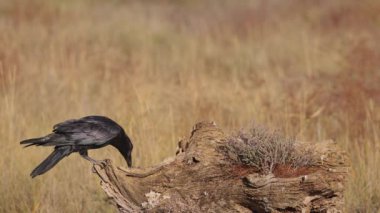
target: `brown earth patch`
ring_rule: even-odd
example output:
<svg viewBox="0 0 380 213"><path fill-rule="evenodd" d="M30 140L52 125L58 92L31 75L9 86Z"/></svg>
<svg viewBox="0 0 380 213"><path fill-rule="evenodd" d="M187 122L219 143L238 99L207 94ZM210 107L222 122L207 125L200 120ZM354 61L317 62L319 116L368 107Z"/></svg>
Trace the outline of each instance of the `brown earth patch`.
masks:
<svg viewBox="0 0 380 213"><path fill-rule="evenodd" d="M275 176L276 177L284 178L288 178L300 176L309 174L314 172L318 169L311 167L304 167L294 168L289 165L278 165L274 168L273 173Z"/></svg>

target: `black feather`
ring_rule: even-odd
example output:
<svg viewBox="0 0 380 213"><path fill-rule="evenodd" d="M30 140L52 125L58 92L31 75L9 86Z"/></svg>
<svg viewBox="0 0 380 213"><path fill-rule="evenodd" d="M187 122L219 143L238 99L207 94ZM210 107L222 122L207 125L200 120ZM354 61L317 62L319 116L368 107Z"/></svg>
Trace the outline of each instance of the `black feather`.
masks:
<svg viewBox="0 0 380 213"><path fill-rule="evenodd" d="M32 171L31 176L33 178L46 172L56 165L59 161L70 154L71 154L72 150L69 146L65 147L56 147L54 151L39 165Z"/></svg>
<svg viewBox="0 0 380 213"><path fill-rule="evenodd" d="M40 145L44 142L44 138L46 137L42 137L40 138L36 138L24 140L19 143L24 145L25 144L24 148L27 147L34 145Z"/></svg>

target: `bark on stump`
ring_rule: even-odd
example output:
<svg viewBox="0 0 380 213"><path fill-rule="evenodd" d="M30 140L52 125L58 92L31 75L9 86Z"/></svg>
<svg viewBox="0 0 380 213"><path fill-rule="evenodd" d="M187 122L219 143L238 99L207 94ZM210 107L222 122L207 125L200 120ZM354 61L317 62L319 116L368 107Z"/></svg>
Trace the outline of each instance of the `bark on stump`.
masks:
<svg viewBox="0 0 380 213"><path fill-rule="evenodd" d="M260 174L253 168L232 163L229 157L222 151L226 144L226 135L213 123L202 122L195 125L190 137L179 142L179 150L175 158L166 161L154 167L142 169L137 168L127 169L113 166L109 159L94 167L94 172L101 178L101 186L108 196L114 200L120 212L342 212L344 207L343 191L346 178L348 174L348 160L346 154L338 148L332 140L315 143L306 143L302 146L312 146L318 159L316 167L287 171L280 171L267 175Z"/></svg>

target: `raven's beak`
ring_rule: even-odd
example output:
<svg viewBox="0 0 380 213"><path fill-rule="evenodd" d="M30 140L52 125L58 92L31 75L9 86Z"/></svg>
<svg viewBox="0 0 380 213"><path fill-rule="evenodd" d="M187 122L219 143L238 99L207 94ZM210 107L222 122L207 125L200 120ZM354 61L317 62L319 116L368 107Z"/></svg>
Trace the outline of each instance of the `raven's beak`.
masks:
<svg viewBox="0 0 380 213"><path fill-rule="evenodd" d="M131 153L129 153L126 160L127 160L128 167L132 167L132 158Z"/></svg>

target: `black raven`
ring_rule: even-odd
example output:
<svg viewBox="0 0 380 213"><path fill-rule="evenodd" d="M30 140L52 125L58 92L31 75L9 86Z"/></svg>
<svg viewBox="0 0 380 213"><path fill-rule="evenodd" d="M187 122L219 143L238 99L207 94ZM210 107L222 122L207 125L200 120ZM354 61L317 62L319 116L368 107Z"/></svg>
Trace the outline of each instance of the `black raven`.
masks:
<svg viewBox="0 0 380 213"><path fill-rule="evenodd" d="M80 155L93 163L97 163L97 161L89 157L87 151L89 149L95 149L103 147L107 145L111 145L118 149L125 159L129 167L131 167L132 163L131 153L133 148L132 142L126 134L121 126L114 121L104 116L88 116L78 119L68 120L58 124L53 127L53 133L43 137L25 140L20 142L20 144L26 144L26 147L34 145L39 146L55 146L54 151L39 165L32 171L31 176L33 178L46 172L58 163L63 158L74 152L79 152Z"/></svg>

